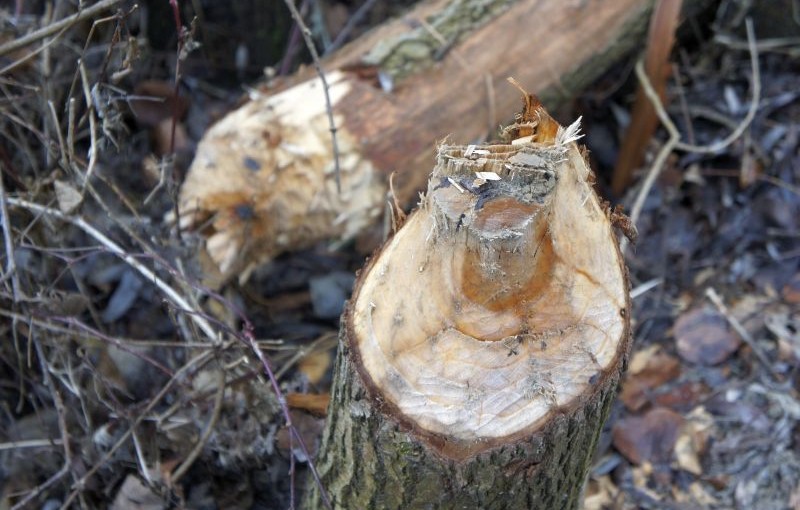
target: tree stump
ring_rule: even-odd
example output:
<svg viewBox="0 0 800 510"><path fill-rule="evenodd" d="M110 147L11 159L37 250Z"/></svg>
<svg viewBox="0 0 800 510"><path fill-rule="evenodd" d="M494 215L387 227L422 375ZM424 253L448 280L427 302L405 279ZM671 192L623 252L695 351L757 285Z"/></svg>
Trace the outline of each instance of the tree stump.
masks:
<svg viewBox="0 0 800 510"><path fill-rule="evenodd" d="M629 350L629 300L627 276L613 227L621 219L594 194L592 174L577 143L578 122L566 128L557 125L534 96L526 96L526 105L515 124L504 131L507 143L475 146L440 145L427 193L417 209L363 269L343 319L328 420L317 465L334 508L349 509L476 508L485 509L514 508L570 509L579 506L585 477ZM306 501L308 508L320 508L319 492L312 488Z"/></svg>

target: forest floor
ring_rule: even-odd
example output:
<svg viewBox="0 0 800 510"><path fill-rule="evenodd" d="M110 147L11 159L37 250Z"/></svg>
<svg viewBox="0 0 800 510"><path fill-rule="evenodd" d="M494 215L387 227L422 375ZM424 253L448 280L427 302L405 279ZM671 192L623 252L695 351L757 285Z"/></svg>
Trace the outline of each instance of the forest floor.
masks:
<svg viewBox="0 0 800 510"><path fill-rule="evenodd" d="M70 2L20 2L0 9L0 205L3 239L0 297L0 508L290 508L299 499L322 427L341 310L365 253L354 244L326 244L277 258L241 285L231 284L216 292L204 288L195 255L202 249L195 234L178 230L170 220L179 186L202 133L266 75L286 75L308 60L299 32L282 2L257 1L230 9L210 0L181 3L179 21L167 2L106 2L113 7L63 29L56 22L74 13ZM680 29L665 108L683 141L701 148L668 147L669 131L659 128L633 185L620 197L612 197L608 187L637 86L633 54L554 115L565 125L581 115L600 194L630 210L639 195L645 198L637 223L640 240L626 251L633 292L634 346L627 373L594 460L586 492L586 509L674 508L800 509L800 59L800 25L793 19L756 18L754 44L748 44L744 17L751 1L722 0L706 26L689 23ZM322 48L331 48L402 11L404 2L304 1L307 22ZM53 27L27 46L6 51L6 43L42 27ZM666 161L645 196L641 188L664 146ZM287 413L311 452L298 448L285 426ZM278 386L288 405L274 395Z"/></svg>

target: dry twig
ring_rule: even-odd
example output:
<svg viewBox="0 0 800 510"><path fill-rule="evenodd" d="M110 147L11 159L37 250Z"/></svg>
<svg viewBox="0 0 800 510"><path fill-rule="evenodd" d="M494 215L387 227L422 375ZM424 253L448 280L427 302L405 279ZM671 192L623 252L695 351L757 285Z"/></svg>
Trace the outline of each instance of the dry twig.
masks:
<svg viewBox="0 0 800 510"><path fill-rule="evenodd" d="M201 436L193 448L182 463L173 472L171 476L171 483L177 483L183 477L202 452L220 416L225 390L225 371L221 366L217 371L218 378L217 385L217 389L214 401L214 406L211 415Z"/></svg>
<svg viewBox="0 0 800 510"><path fill-rule="evenodd" d="M121 247L83 219L78 217L73 217L51 208L27 201L8 197L8 203L14 206L26 209L37 213L49 215L71 223L99 242L141 274L146 280L151 282L159 288L180 311L189 314L195 324L201 329L211 342L218 345L221 343L218 332L211 326L207 319L166 282L128 253Z"/></svg>
<svg viewBox="0 0 800 510"><path fill-rule="evenodd" d="M666 112L661 101L645 73L642 61L638 62L636 66L636 73L645 93L652 103L661 122L669 134L669 138L659 152L650 168L631 209L630 219L633 224L637 223L644 203L668 156L675 149L691 152L705 154L715 153L723 149L735 141L749 125L758 110L761 87L758 57L752 20L748 18L746 24L749 44L752 75L752 95L749 109L745 117L731 134L723 140L714 144L706 146L692 145L680 142L680 134L674 123ZM624 252L627 246L627 239L622 239L621 248Z"/></svg>
<svg viewBox="0 0 800 510"><path fill-rule="evenodd" d="M14 246L10 221L8 216L7 199L5 187L1 176L0 178L0 214L2 214L2 222L3 236L6 254L6 264L3 280L10 279L12 283L13 298L14 302L18 302L21 296L20 291L21 291L19 279L17 272L15 259Z"/></svg>
<svg viewBox="0 0 800 510"><path fill-rule="evenodd" d="M0 46L0 56L2 56L31 44L39 40L68 28L81 21L89 19L121 2L123 0L101 0L101 1L74 14L56 22L47 25L27 35L11 41Z"/></svg>
<svg viewBox="0 0 800 510"><path fill-rule="evenodd" d="M722 299L713 287L708 287L705 292L706 297L711 301L731 326L739 335L751 349L762 364L767 368L770 373L774 375L772 367L767 357L761 350L752 337L742 325L729 311Z"/></svg>
<svg viewBox="0 0 800 510"><path fill-rule="evenodd" d="M311 36L311 32L305 24L295 5L294 0L285 0L286 5L290 11L293 18L300 28L307 47L312 57L313 63L322 84L326 105L326 110L328 118L332 141L332 147L334 159L335 177L338 192L341 192L341 182L338 141L337 138L337 129L333 115L332 107L327 80L317 51Z"/></svg>

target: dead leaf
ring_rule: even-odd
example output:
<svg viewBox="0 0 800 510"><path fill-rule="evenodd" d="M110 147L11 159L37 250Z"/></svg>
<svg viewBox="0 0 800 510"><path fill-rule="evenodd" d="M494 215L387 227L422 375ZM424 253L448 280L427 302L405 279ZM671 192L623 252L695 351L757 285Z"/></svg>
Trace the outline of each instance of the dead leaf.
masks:
<svg viewBox="0 0 800 510"><path fill-rule="evenodd" d="M672 386L665 391L653 396L651 400L656 405L670 408L679 412L693 408L699 401L707 395L710 391L709 387L703 383L698 381L685 381Z"/></svg>
<svg viewBox="0 0 800 510"><path fill-rule="evenodd" d="M156 124L151 131L151 137L153 141L153 151L158 156L163 156L175 152L182 152L188 150L190 143L189 136L183 123L178 121L175 125L174 147L172 142L173 122L173 118L166 118Z"/></svg>
<svg viewBox="0 0 800 510"><path fill-rule="evenodd" d="M800 304L800 273L796 273L787 284L783 287L782 292L782 296L785 301L789 304Z"/></svg>
<svg viewBox="0 0 800 510"><path fill-rule="evenodd" d="M789 508L800 508L800 485L799 483L793 492L792 492L789 503Z"/></svg>
<svg viewBox="0 0 800 510"><path fill-rule="evenodd" d="M111 506L111 510L163 510L167 508L167 503L136 476L129 473L119 490Z"/></svg>
<svg viewBox="0 0 800 510"><path fill-rule="evenodd" d="M81 203L83 198L79 191L68 182L60 180L56 180L54 183L55 193L59 208L64 214L69 214L76 210Z"/></svg>
<svg viewBox="0 0 800 510"><path fill-rule="evenodd" d="M330 401L330 393L317 394L295 393L287 393L286 398L287 405L291 408L306 411L318 417L325 417L327 414L327 408Z"/></svg>
<svg viewBox="0 0 800 510"><path fill-rule="evenodd" d="M640 464L645 462L656 463L668 463L672 456L674 446L685 418L673 411L659 406L649 411L644 416L630 416L619 421L614 425L612 433L613 443L616 449L626 457L631 463Z"/></svg>
<svg viewBox="0 0 800 510"><path fill-rule="evenodd" d="M715 508L719 506L719 501L708 493L701 482L693 482L688 486L688 491L684 491L677 487L673 487L672 491L675 502L680 504L682 508L695 508L699 507L704 508L711 507Z"/></svg>
<svg viewBox="0 0 800 510"><path fill-rule="evenodd" d="M620 398L627 408L633 411L639 410L650 400L651 390L663 385L677 377L680 373L680 361L666 353L657 344L648 348L638 352L634 355L630 364L628 374L623 382Z"/></svg>
<svg viewBox="0 0 800 510"><path fill-rule="evenodd" d="M707 365L715 365L724 361L737 350L741 342L738 336L734 334L723 316L709 307L703 306L688 311L680 315L674 324L674 335L679 355L689 362Z"/></svg>
<svg viewBox="0 0 800 510"><path fill-rule="evenodd" d="M758 180L758 178L763 172L763 167L750 150L745 150L742 156L740 165L739 182L741 188L746 188Z"/></svg>
<svg viewBox="0 0 800 510"><path fill-rule="evenodd" d="M144 283L139 277L137 273L132 270L126 270L122 275L114 292L102 313L101 319L105 323L111 323L120 319L131 309L139 295Z"/></svg>
<svg viewBox="0 0 800 510"><path fill-rule="evenodd" d="M310 383L315 385L319 383L326 374L332 362L332 353L328 350L323 350L310 353L299 361L298 366L298 370L304 374Z"/></svg>
<svg viewBox="0 0 800 510"><path fill-rule="evenodd" d="M644 494L648 497L655 501L662 501L664 498L664 494L660 491L653 490L650 486L654 474L654 470L652 464L646 461L640 466L634 466L631 470L631 477L636 490Z"/></svg>

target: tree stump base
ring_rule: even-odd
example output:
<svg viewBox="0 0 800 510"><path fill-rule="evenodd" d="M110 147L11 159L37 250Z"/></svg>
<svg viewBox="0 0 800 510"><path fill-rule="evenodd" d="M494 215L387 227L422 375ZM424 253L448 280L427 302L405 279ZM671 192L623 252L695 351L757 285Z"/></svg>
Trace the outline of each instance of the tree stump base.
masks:
<svg viewBox="0 0 800 510"><path fill-rule="evenodd" d="M629 351L629 300L627 274L613 229L615 217L593 192L593 177L576 142L579 123L565 128L554 122L534 96L525 95L525 109L505 132L507 143L479 146L440 146L436 166L419 207L362 270L343 320L331 404L317 468L335 508L525 508L570 509L579 506L584 480ZM319 508L318 493L311 491L308 507Z"/></svg>

